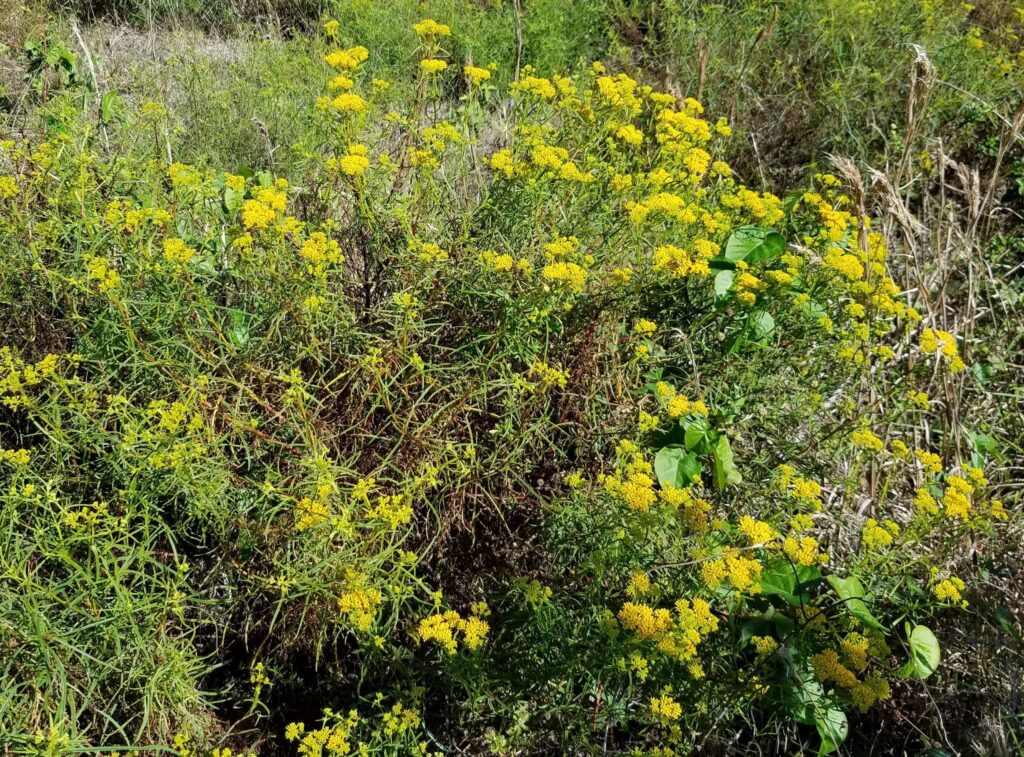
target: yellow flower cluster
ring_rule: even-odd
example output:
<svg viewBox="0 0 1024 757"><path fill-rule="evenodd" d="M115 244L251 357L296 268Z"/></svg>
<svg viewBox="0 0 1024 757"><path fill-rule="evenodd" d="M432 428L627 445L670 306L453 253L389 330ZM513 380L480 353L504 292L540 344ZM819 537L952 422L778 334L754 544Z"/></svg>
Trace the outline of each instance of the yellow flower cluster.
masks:
<svg viewBox="0 0 1024 757"><path fill-rule="evenodd" d="M184 241L179 238L170 238L164 241L163 248L163 257L169 262L181 264L189 263L196 253L196 250L186 245Z"/></svg>
<svg viewBox="0 0 1024 757"><path fill-rule="evenodd" d="M948 332L930 328L926 328L921 332L919 346L923 354L937 354L942 356L948 363L949 370L954 373L964 370L966 366L959 354L955 335Z"/></svg>
<svg viewBox="0 0 1024 757"><path fill-rule="evenodd" d="M62 355L50 353L35 363L27 362L17 355L9 346L0 347L0 394L3 404L12 409L28 405L29 401L27 390L38 385L55 376L62 358L69 365L76 365L80 357L74 354Z"/></svg>
<svg viewBox="0 0 1024 757"><path fill-rule="evenodd" d="M585 269L576 263L568 262L556 262L544 266L541 270L541 276L545 279L565 286L568 291L576 293L582 292L586 285L587 274Z"/></svg>
<svg viewBox="0 0 1024 757"><path fill-rule="evenodd" d="M643 131L631 124L627 124L617 128L615 132L615 137L620 140L630 145L637 146L642 144L645 137Z"/></svg>
<svg viewBox="0 0 1024 757"><path fill-rule="evenodd" d="M702 400L691 401L684 395L678 393L676 389L666 382L658 382L655 387L655 395L669 417L675 419L688 415L707 417L709 410Z"/></svg>
<svg viewBox="0 0 1024 757"><path fill-rule="evenodd" d="M419 66L421 70L428 75L434 75L442 72L448 68L448 64L446 60L435 58L425 58L420 61Z"/></svg>
<svg viewBox="0 0 1024 757"><path fill-rule="evenodd" d="M841 649L844 657L848 662L851 668L857 671L862 671L867 667L870 641L866 636L857 632L851 632L840 643Z"/></svg>
<svg viewBox="0 0 1024 757"><path fill-rule="evenodd" d="M10 176L0 176L0 199L10 199L16 196L20 191L19 187L15 178Z"/></svg>
<svg viewBox="0 0 1024 757"><path fill-rule="evenodd" d="M248 199L243 204L241 210L241 216L243 225L248 229L263 230L267 228L276 218L275 210L269 205L254 199Z"/></svg>
<svg viewBox="0 0 1024 757"><path fill-rule="evenodd" d="M663 694L658 697L651 698L649 705L651 713L661 724L667 725L678 720L682 714L682 708L680 704L668 694Z"/></svg>
<svg viewBox="0 0 1024 757"><path fill-rule="evenodd" d="M833 650L826 650L811 657L811 665L817 679L823 683L833 683L848 691L851 698L861 711L865 711L879 701L884 701L891 696L890 687L881 675L873 672L867 675L863 682L859 681L854 672L844 665L838 653ZM868 640L858 634L851 634L842 644L844 655L849 663L862 670L867 664L867 657Z"/></svg>
<svg viewBox="0 0 1024 757"><path fill-rule="evenodd" d="M382 601L382 595L380 591L374 588L365 586L365 577L358 575L354 575L351 587L341 594L338 599L338 607L339 611L355 629L365 633L370 629L375 619L375 613Z"/></svg>
<svg viewBox="0 0 1024 757"><path fill-rule="evenodd" d="M297 751L302 757L321 757L325 754L330 755L346 755L352 752L352 742L354 738L354 732L359 724L359 717L356 711L352 709L347 719L337 722L333 726L326 725L319 729L307 731L302 723L291 723L286 727L285 736L289 741L299 741Z"/></svg>
<svg viewBox="0 0 1024 757"><path fill-rule="evenodd" d="M939 455L920 449L915 449L914 454L915 458L920 462L926 472L932 475L938 475L942 470L942 461Z"/></svg>
<svg viewBox="0 0 1024 757"><path fill-rule="evenodd" d="M339 244L334 240L327 237L326 233L317 231L310 234L299 250L299 256L318 267L329 265L339 265L343 263L345 258L341 251Z"/></svg>
<svg viewBox="0 0 1024 757"><path fill-rule="evenodd" d="M547 79L531 75L527 75L512 83L511 89L538 97L544 100L553 100L558 94L554 85Z"/></svg>
<svg viewBox="0 0 1024 757"><path fill-rule="evenodd" d="M636 335L644 337L649 337L655 334L657 330L657 324L654 322L647 319L639 319L634 323L633 330Z"/></svg>
<svg viewBox="0 0 1024 757"><path fill-rule="evenodd" d="M366 102L362 96L351 92L343 92L330 100L329 104L331 108L340 112L358 113L366 110Z"/></svg>
<svg viewBox="0 0 1024 757"><path fill-rule="evenodd" d="M640 113L642 102L639 96L637 82L626 74L619 74L615 76L601 76L596 80L597 90L604 103L615 108L620 108L627 112L630 117L634 117Z"/></svg>
<svg viewBox="0 0 1024 757"><path fill-rule="evenodd" d="M27 466L31 460L31 452L27 449L4 449L0 448L0 461L4 462L13 466Z"/></svg>
<svg viewBox="0 0 1024 757"><path fill-rule="evenodd" d="M695 258L688 252L674 245L663 245L656 248L652 257L653 266L655 271L667 271L680 278L691 276L698 278L704 278L710 276L710 269L705 258Z"/></svg>
<svg viewBox="0 0 1024 757"><path fill-rule="evenodd" d="M654 489L655 484L653 467L636 444L628 440L622 440L618 446L619 464L614 475L600 475L598 481L610 495L626 504L632 510L646 512L657 502L657 495Z"/></svg>
<svg viewBox="0 0 1024 757"><path fill-rule="evenodd" d="M868 428L860 428L851 434L851 441L854 445L870 452L881 452L885 447L884 442Z"/></svg>
<svg viewBox="0 0 1024 757"><path fill-rule="evenodd" d="M689 672L696 678L703 677L704 671L697 657L699 645L707 636L718 628L718 618L712 614L709 603L700 599L678 599L675 604L675 614L666 608L653 608L645 604L632 602L625 602L618 614L619 623L640 638L654 643L659 652L673 659L687 664Z"/></svg>
<svg viewBox="0 0 1024 757"><path fill-rule="evenodd" d="M817 511L822 510L822 490L820 484L810 479L798 475L790 465L783 464L778 467L779 485L782 492L787 493L803 504Z"/></svg>
<svg viewBox="0 0 1024 757"><path fill-rule="evenodd" d="M839 654L834 650L829 649L812 656L810 660L813 669L818 680L824 683L832 682L844 688L850 689L857 685L858 681L854 672L845 666L840 659Z"/></svg>
<svg viewBox="0 0 1024 757"><path fill-rule="evenodd" d="M337 70L342 71L350 71L354 70L369 57L369 51L364 46L356 46L348 49L335 51L327 55L325 59L328 65Z"/></svg>
<svg viewBox="0 0 1024 757"><path fill-rule="evenodd" d="M491 72L489 69L470 65L464 67L463 71L465 75L469 80L473 86L479 86L482 82L491 78Z"/></svg>
<svg viewBox="0 0 1024 757"><path fill-rule="evenodd" d="M418 710L411 708L405 707L400 703L396 703L390 710L382 714L381 719L383 733L389 737L398 736L412 731L418 728L421 722L421 718Z"/></svg>
<svg viewBox="0 0 1024 757"><path fill-rule="evenodd" d="M542 390L549 390L555 388L562 388L566 387L569 377L567 372L551 366L544 361L537 360L532 363L527 374L528 378L536 381Z"/></svg>
<svg viewBox="0 0 1024 757"><path fill-rule="evenodd" d="M861 543L866 549L870 550L886 548L892 544L894 537L898 535L900 531L899 525L891 520L879 522L872 518L868 518L862 530Z"/></svg>
<svg viewBox="0 0 1024 757"><path fill-rule="evenodd" d="M88 280L96 283L98 289L102 292L109 292L116 288L120 283L120 276L107 258L99 256L90 256L86 258L86 277Z"/></svg>
<svg viewBox="0 0 1024 757"><path fill-rule="evenodd" d="M168 167L168 175L171 180L172 186L176 188L185 187L195 187L202 183L202 175L194 167L180 163L174 163Z"/></svg>
<svg viewBox="0 0 1024 757"><path fill-rule="evenodd" d="M948 603L961 605L963 607L967 607L967 603L962 597L962 593L965 588L965 583L959 578L955 576L936 582L931 588L932 593L939 601Z"/></svg>
<svg viewBox="0 0 1024 757"><path fill-rule="evenodd" d="M411 498L407 493L398 495L384 496L379 497L374 507L367 512L367 517L374 520L378 520L386 522L392 530L408 523L412 520L413 510L411 504Z"/></svg>
<svg viewBox="0 0 1024 757"><path fill-rule="evenodd" d="M963 519L967 519L972 510L971 495L975 488L962 476L950 475L945 479L946 487L942 498L943 509L947 517Z"/></svg>
<svg viewBox="0 0 1024 757"><path fill-rule="evenodd" d="M494 153L487 161L493 171L503 174L506 178L513 179L521 177L527 174L529 170L529 166L525 162L515 159L512 150L507 149L503 149Z"/></svg>
<svg viewBox="0 0 1024 757"><path fill-rule="evenodd" d="M789 535L783 541L782 548L783 552L790 560L799 565L807 566L828 563L828 554L818 551L818 541L812 537Z"/></svg>
<svg viewBox="0 0 1024 757"><path fill-rule="evenodd" d="M295 516L296 520L295 531L304 531L331 520L332 513L328 505L319 499L313 499L306 497L297 502Z"/></svg>
<svg viewBox="0 0 1024 757"><path fill-rule="evenodd" d="M448 25L440 23L431 18L427 18L413 25L413 29L419 37L442 36L450 36L451 30Z"/></svg>
<svg viewBox="0 0 1024 757"><path fill-rule="evenodd" d="M630 576L629 582L626 588L626 593L631 596L638 597L650 593L652 587L650 579L647 574L641 571L634 571Z"/></svg>
<svg viewBox="0 0 1024 757"><path fill-rule="evenodd" d="M63 523L72 530L78 530L96 526L108 513L108 504L105 502L100 502L96 501L88 505L78 508L70 510L64 514Z"/></svg>
<svg viewBox="0 0 1024 757"><path fill-rule="evenodd" d="M435 264L442 263L448 260L449 256L447 251L443 250L439 245L429 242L421 242L415 241L410 244L410 249L414 250L418 259L423 262L429 264Z"/></svg>
<svg viewBox="0 0 1024 757"><path fill-rule="evenodd" d="M332 79L328 84L328 89L334 91L346 91L352 89L355 85L355 80L344 74L339 74Z"/></svg>
<svg viewBox="0 0 1024 757"><path fill-rule="evenodd" d="M755 559L744 556L738 549L725 549L720 558L704 561L701 567L701 576L702 580L708 588L714 590L719 588L727 581L738 591L752 594L761 593L760 578L763 568L760 562Z"/></svg>
<svg viewBox="0 0 1024 757"><path fill-rule="evenodd" d="M417 632L420 642L433 642L441 646L450 654L457 651L456 633L461 631L463 644L471 651L476 651L482 646L490 629L489 624L475 613L464 618L455 610L428 616L419 623Z"/></svg>
<svg viewBox="0 0 1024 757"><path fill-rule="evenodd" d="M737 262L735 280L736 298L741 304L749 306L755 304L757 297L757 292L767 287L764 281L748 271L749 267L747 263L741 260Z"/></svg>
<svg viewBox="0 0 1024 757"><path fill-rule="evenodd" d="M747 514L740 518L739 529L751 545L766 545L776 540L779 535L771 525L765 522L757 520Z"/></svg>
<svg viewBox="0 0 1024 757"><path fill-rule="evenodd" d="M362 144L354 144L349 146L347 153L338 160L338 167L341 172L347 176L356 177L362 176L369 167L368 150L367 146Z"/></svg>

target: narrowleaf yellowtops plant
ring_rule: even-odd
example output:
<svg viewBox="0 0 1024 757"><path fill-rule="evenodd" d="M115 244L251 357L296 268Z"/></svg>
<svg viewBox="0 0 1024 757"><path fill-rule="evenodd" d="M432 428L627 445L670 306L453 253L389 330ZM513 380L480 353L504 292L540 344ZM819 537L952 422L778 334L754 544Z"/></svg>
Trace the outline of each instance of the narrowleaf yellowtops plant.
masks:
<svg viewBox="0 0 1024 757"><path fill-rule="evenodd" d="M0 730L19 753L54 753L148 747L219 757L260 751L303 755L493 753L512 754L686 754L727 724L771 722L825 753L841 748L853 720L900 692L918 692L942 661L935 629L971 604L971 554L1000 538L1015 513L986 472L940 441L950 422L928 398L970 368L969 352L918 309L929 294L901 284L884 230L850 197L862 190L826 173L786 199L744 182L727 162L733 126L692 97L679 98L598 63L576 76L547 75L526 65L509 88L495 86L491 69L463 62L458 29L428 18L416 24L415 99L405 103L371 75L371 45L333 48L323 56L321 97L295 105L317 134L302 156L301 181L234 167L175 163L165 138L169 107L139 105L118 129L97 124L88 90L68 88L41 106L30 129L0 142L0 325L5 343L0 352ZM322 38L333 47L340 25L328 21Z"/></svg>

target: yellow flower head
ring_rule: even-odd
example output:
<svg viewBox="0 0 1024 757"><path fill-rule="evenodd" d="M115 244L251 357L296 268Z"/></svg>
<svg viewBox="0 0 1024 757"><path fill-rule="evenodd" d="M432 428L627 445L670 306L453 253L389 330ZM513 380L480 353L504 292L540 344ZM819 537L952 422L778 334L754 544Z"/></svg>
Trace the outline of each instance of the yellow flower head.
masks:
<svg viewBox="0 0 1024 757"><path fill-rule="evenodd" d="M420 69L429 75L432 75L440 73L447 69L448 65L447 61L435 58L427 58L421 60L419 64Z"/></svg>
<svg viewBox="0 0 1024 757"><path fill-rule="evenodd" d="M413 29L419 37L438 36L450 36L451 30L449 26L438 22L433 19L427 18L413 25Z"/></svg>
<svg viewBox="0 0 1024 757"><path fill-rule="evenodd" d="M489 69L475 66L466 65L463 70L465 75L469 80L473 86L479 86L482 82L491 78L491 72Z"/></svg>

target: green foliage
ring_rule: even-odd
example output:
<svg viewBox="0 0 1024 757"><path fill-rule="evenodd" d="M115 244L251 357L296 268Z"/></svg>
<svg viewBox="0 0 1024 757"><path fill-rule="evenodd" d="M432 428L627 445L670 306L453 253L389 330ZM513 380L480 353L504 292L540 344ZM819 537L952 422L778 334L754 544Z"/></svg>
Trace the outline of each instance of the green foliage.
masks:
<svg viewBox="0 0 1024 757"><path fill-rule="evenodd" d="M29 47L48 84L24 111L30 127L0 143L0 649L0 725L18 751L49 754L147 746L188 754L262 749L308 755L371 753L673 754L733 743L731 730L771 749L855 750L898 686L902 702L943 675L938 635L986 586L971 557L1011 542L1019 515L1000 501L1001 474L983 470L1005 444L1000 428L963 434L954 407L977 374L973 340L953 334L885 224L862 215L854 187L827 173L787 199L744 185L728 160L740 139L716 111L583 62L608 49L648 7L587 5L436 3L422 25L419 4L351 1L307 37L241 42L231 62L172 56L163 74L127 93L93 92L66 45ZM761 18L766 9L667 4L629 51L683 43L700 17L702 35ZM806 12L836 53L878 8L868 2L858 11L813 3ZM787 10L787 29L809 21Z"/></svg>

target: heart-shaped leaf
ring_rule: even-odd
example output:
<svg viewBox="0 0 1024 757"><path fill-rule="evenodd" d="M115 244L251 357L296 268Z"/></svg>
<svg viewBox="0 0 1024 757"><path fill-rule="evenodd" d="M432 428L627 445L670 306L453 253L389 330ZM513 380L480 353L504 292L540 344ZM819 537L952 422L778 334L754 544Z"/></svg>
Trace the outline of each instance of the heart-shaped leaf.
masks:
<svg viewBox="0 0 1024 757"><path fill-rule="evenodd" d="M687 451L685 447L678 445L669 445L659 450L655 456L654 467L659 483L664 486L669 485L681 488L691 485L695 477L700 475L701 467L695 453Z"/></svg>
<svg viewBox="0 0 1024 757"><path fill-rule="evenodd" d="M897 672L901 677L922 680L928 678L937 668L941 659L941 652L939 643L933 632L927 626L917 625L908 633L908 641L910 649L910 660Z"/></svg>
<svg viewBox="0 0 1024 757"><path fill-rule="evenodd" d="M821 741L818 753L819 757L830 754L838 750L848 735L848 723L845 713L834 705L829 705L816 711L815 722Z"/></svg>
<svg viewBox="0 0 1024 757"><path fill-rule="evenodd" d="M792 565L788 560L776 560L767 565L761 575L760 584L762 594L782 597L790 606L801 606L807 604L810 600L809 589L821 580L821 572L813 566Z"/></svg>
<svg viewBox="0 0 1024 757"><path fill-rule="evenodd" d="M785 250L785 239L777 232L754 226L745 226L734 231L727 241L724 257L733 262L743 261L749 263L763 262L775 258Z"/></svg>
<svg viewBox="0 0 1024 757"><path fill-rule="evenodd" d="M691 422L686 426L684 438L685 447L689 450L695 451L699 454L708 451L706 449L709 439L709 427L707 421L701 418Z"/></svg>

